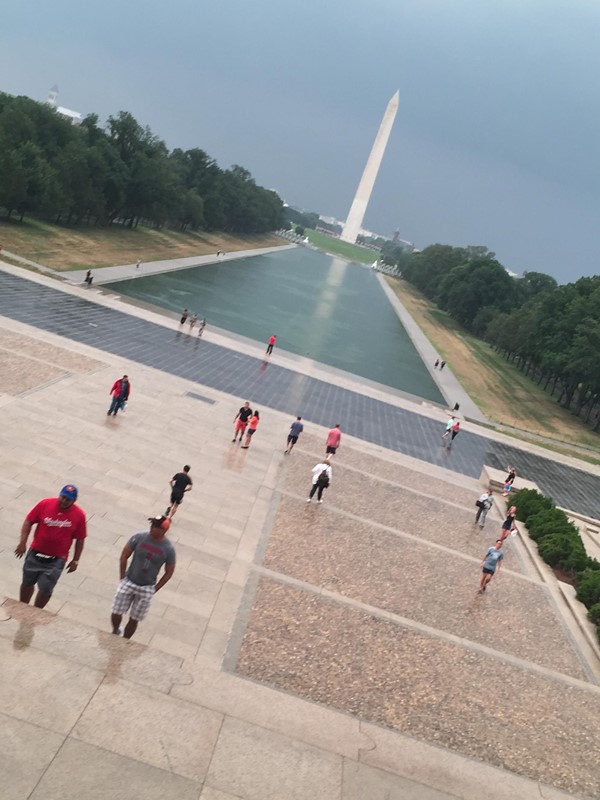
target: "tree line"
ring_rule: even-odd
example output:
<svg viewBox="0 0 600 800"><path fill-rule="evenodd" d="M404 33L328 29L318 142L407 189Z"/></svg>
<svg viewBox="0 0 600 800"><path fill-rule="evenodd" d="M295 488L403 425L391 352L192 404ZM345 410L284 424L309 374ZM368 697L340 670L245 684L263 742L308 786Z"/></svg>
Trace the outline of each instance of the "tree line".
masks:
<svg viewBox="0 0 600 800"><path fill-rule="evenodd" d="M581 278L573 283L559 285L551 276L538 272L526 272L520 277L512 276L486 247L457 248L446 245L436 244L414 253L399 253L396 262L403 277L472 334L487 341L499 352L556 399L562 406L592 425L596 432L600 427L600 276Z"/></svg>
<svg viewBox="0 0 600 800"><path fill-rule="evenodd" d="M235 233L260 233L281 228L283 220L283 204L277 193L257 185L248 170L236 165L224 170L200 148L171 150L147 127L141 126L130 113L122 111L110 117L103 128L96 114L87 115L79 126L74 126L51 107L24 97L15 97L0 93L0 206L6 210L7 216L33 214L54 219L57 223L107 225L117 222L132 227L143 224L161 228L220 230Z"/></svg>

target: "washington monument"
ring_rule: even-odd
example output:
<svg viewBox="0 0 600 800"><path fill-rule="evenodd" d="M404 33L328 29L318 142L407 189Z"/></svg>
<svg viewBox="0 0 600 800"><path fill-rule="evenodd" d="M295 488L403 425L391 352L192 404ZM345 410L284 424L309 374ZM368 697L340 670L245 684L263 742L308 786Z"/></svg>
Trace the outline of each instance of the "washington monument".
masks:
<svg viewBox="0 0 600 800"><path fill-rule="evenodd" d="M340 238L345 241L355 243L360 232L367 207L388 141L398 108L399 100L399 90L389 101L364 170L349 213Z"/></svg>

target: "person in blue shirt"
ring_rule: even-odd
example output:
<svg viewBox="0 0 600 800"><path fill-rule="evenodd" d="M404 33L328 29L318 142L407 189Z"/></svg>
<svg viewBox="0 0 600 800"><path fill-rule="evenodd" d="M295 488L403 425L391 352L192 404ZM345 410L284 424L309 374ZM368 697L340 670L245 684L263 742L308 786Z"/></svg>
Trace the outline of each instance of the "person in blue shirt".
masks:
<svg viewBox="0 0 600 800"><path fill-rule="evenodd" d="M287 438L287 448L284 452L284 454L289 454L294 446L297 442L299 437L303 430L303 425L301 421L301 416L298 416L296 420L292 423L289 434Z"/></svg>
<svg viewBox="0 0 600 800"><path fill-rule="evenodd" d="M502 550L502 540L498 539L493 547L489 547L482 561L482 575L478 592L481 593L485 592L486 588L496 571L500 569L504 554Z"/></svg>

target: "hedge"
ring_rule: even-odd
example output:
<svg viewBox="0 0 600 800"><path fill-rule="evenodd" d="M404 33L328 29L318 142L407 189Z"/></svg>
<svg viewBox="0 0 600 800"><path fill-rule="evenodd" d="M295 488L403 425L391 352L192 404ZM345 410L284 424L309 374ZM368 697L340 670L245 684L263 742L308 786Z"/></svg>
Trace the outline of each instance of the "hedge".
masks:
<svg viewBox="0 0 600 800"><path fill-rule="evenodd" d="M600 563L587 555L577 527L568 518L565 512L555 507L551 499L532 489L521 489L510 500L517 508L517 519L525 523L530 537L537 543L540 556L550 566L561 570L572 578L575 586L577 599L585 605L588 610L588 617L597 627L597 635L600 643Z"/></svg>

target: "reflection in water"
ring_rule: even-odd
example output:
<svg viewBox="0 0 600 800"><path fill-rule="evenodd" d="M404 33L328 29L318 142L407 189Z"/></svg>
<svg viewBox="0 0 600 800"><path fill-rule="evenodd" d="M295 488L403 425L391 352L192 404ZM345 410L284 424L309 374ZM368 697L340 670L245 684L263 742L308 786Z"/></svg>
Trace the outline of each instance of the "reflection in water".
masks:
<svg viewBox="0 0 600 800"><path fill-rule="evenodd" d="M278 335L278 347L380 383L395 387L435 402L443 402L443 398L372 271L341 259L301 248L126 281L110 285L113 291L171 310L179 318L183 304L190 308L201 308L213 325L262 343L275 330ZM186 340L198 338L180 329Z"/></svg>

